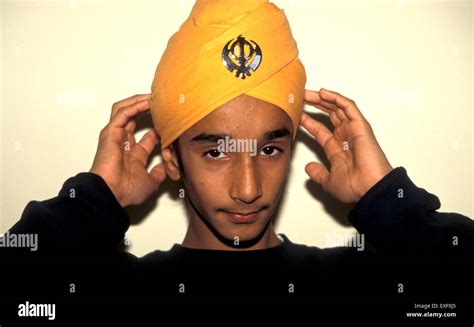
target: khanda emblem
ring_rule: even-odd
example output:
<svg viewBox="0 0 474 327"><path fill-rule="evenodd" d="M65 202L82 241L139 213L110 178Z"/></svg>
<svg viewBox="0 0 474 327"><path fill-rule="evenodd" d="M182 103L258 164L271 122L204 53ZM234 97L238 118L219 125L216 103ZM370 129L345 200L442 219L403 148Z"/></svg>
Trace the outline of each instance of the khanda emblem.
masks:
<svg viewBox="0 0 474 327"><path fill-rule="evenodd" d="M222 60L225 67L232 73L236 69L235 77L239 77L244 80L247 76L251 76L251 70L256 71L260 65L262 58L262 53L258 44L252 40L248 41L241 35L236 39L230 39L224 47L222 51Z"/></svg>

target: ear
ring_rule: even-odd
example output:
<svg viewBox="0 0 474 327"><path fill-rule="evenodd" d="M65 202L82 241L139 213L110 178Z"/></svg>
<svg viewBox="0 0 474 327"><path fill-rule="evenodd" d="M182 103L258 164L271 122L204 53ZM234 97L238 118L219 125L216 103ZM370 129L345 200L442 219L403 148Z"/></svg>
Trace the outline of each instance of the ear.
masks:
<svg viewBox="0 0 474 327"><path fill-rule="evenodd" d="M171 145L161 150L161 153L163 160L164 167L167 174L173 181L179 181L181 178L181 174L177 155L176 150L172 148L172 146Z"/></svg>

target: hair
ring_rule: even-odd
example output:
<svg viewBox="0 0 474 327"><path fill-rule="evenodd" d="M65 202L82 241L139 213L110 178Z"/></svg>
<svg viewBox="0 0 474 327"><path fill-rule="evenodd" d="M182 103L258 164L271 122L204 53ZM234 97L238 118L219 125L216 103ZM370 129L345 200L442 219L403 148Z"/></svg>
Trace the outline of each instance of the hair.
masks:
<svg viewBox="0 0 474 327"><path fill-rule="evenodd" d="M170 146L170 150L176 154L179 167L180 171L182 176L184 176L184 170L181 157L179 143L179 138L178 138L172 142Z"/></svg>

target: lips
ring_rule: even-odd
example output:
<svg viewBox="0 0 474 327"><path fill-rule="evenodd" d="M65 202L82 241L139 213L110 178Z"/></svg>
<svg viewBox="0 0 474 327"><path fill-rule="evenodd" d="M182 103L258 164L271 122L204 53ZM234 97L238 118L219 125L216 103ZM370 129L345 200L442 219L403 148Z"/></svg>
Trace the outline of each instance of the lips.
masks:
<svg viewBox="0 0 474 327"><path fill-rule="evenodd" d="M223 211L230 220L235 223L251 223L257 220L258 219L258 215L262 210L261 208L260 210L251 212L235 212Z"/></svg>

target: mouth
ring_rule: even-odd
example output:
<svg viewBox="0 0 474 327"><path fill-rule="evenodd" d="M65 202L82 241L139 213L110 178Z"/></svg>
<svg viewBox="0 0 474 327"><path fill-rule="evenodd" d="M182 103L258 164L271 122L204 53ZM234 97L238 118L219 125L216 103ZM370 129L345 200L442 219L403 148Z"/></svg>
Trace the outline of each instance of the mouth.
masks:
<svg viewBox="0 0 474 327"><path fill-rule="evenodd" d="M263 209L259 209L261 210L250 212L231 212L224 210L223 211L223 212L228 218L230 220L234 223L242 224L243 223L247 224L255 222L258 219L259 213L263 211Z"/></svg>

